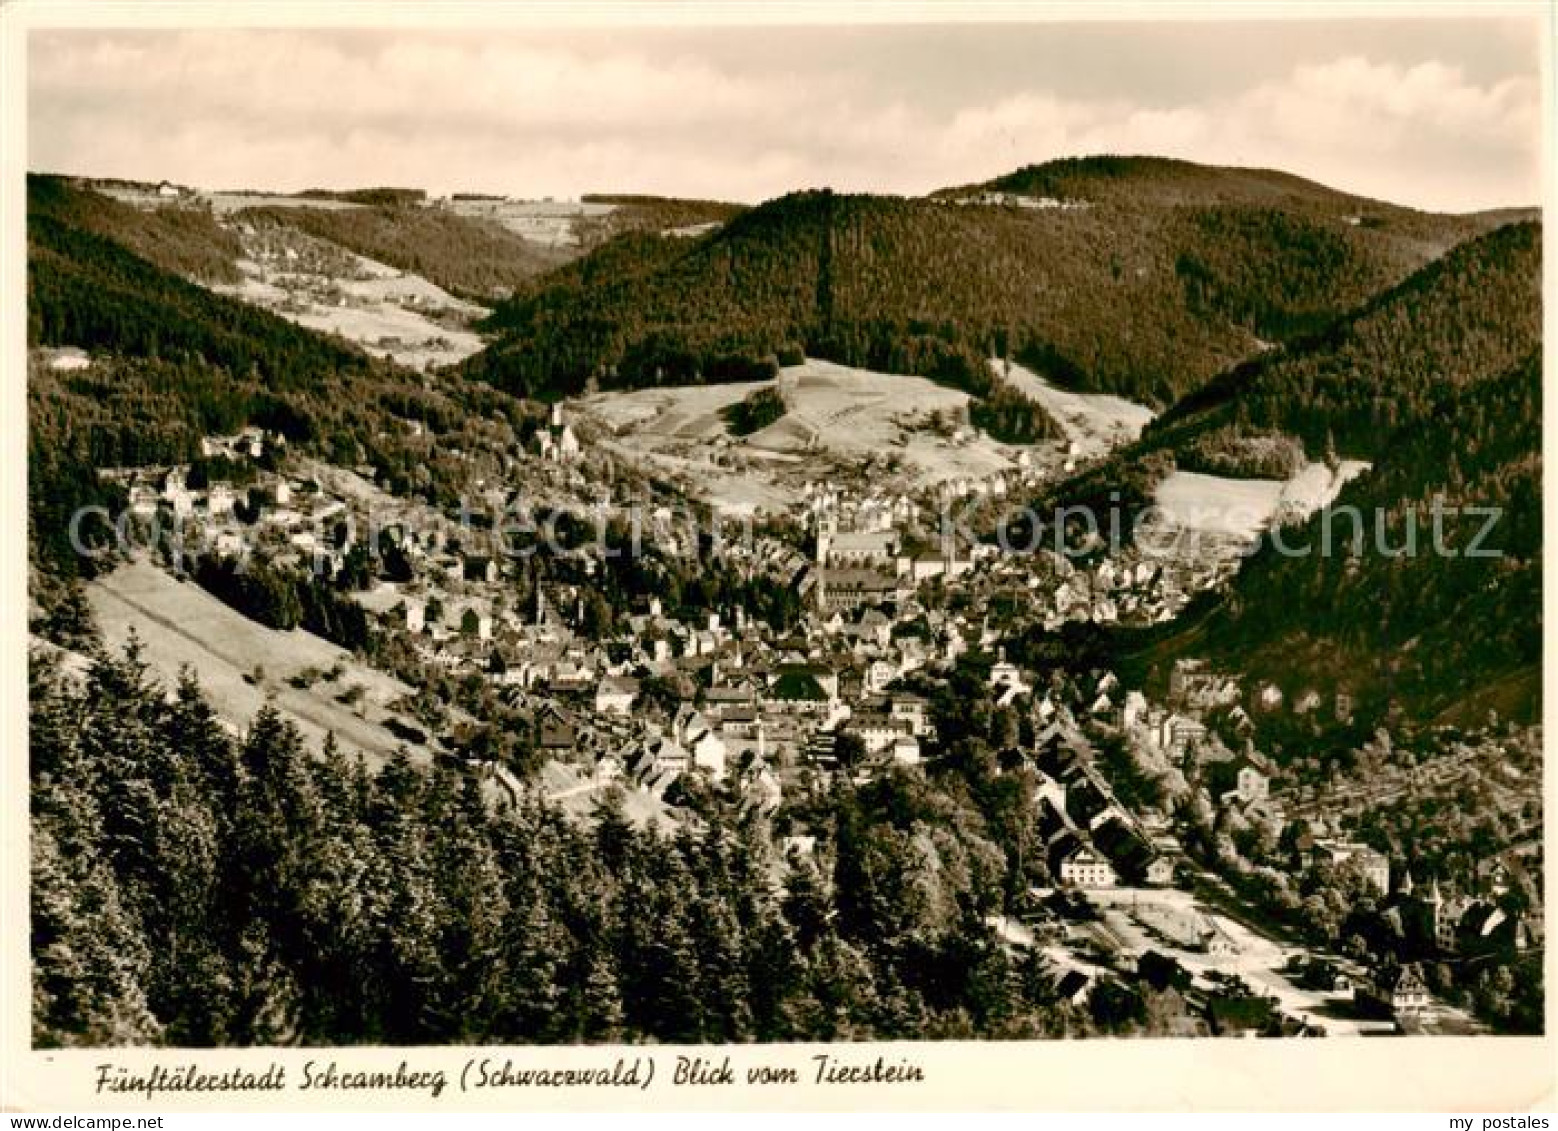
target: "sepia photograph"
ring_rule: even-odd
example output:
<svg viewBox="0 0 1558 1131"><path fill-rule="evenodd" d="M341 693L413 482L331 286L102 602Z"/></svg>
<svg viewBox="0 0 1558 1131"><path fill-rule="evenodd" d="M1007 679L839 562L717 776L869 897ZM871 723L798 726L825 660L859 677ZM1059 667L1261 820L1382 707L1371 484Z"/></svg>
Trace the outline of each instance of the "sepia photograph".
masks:
<svg viewBox="0 0 1558 1131"><path fill-rule="evenodd" d="M545 20L324 20L47 22L18 34L25 139L6 135L20 248L6 347L18 415L25 385L25 510L6 531L23 598L13 648L27 772L8 808L7 876L25 915L21 1047L77 1060L81 1095L101 1104L287 1089L327 1104L374 1092L505 1094L566 1083L622 1090L732 1084L735 1049L805 1046L769 1084L916 1086L942 1043L1031 1051L1101 1040L1166 1059L1183 1042L1351 1042L1406 1058L1446 1037L1490 1063L1546 1031L1543 669L1543 236L1551 7L1138 15L920 5L914 17L601 9ZM202 1050L309 1050L298 1060L201 1060ZM406 1048L475 1050L451 1069L401 1056Z"/></svg>

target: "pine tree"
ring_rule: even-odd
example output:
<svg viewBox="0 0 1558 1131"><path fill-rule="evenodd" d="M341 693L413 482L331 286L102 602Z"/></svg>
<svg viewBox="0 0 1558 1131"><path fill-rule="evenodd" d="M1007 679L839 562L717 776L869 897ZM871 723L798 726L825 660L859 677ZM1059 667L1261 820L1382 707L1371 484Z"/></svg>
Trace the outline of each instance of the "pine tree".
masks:
<svg viewBox="0 0 1558 1131"><path fill-rule="evenodd" d="M181 670L174 701L168 710L162 729L169 745L192 770L199 785L223 825L224 832L233 820L238 791L239 763L237 754L201 689L193 669L186 667Z"/></svg>
<svg viewBox="0 0 1558 1131"><path fill-rule="evenodd" d="M238 941L238 961L233 983L233 1008L232 1031L237 1043L242 1045L283 1046L297 1043L300 1028L298 987L292 973L276 953L262 923L254 922L245 927Z"/></svg>
<svg viewBox="0 0 1558 1131"><path fill-rule="evenodd" d="M123 909L111 869L100 859L63 856L48 826L38 825L32 834L32 867L33 1041L41 1047L153 1045L161 1040L161 1027L148 1006L144 986L151 958L132 918Z"/></svg>
<svg viewBox="0 0 1558 1131"><path fill-rule="evenodd" d="M624 1036L624 1018L620 989L607 952L594 950L587 953L584 975L578 993L578 1015L577 1038L587 1043L617 1043Z"/></svg>

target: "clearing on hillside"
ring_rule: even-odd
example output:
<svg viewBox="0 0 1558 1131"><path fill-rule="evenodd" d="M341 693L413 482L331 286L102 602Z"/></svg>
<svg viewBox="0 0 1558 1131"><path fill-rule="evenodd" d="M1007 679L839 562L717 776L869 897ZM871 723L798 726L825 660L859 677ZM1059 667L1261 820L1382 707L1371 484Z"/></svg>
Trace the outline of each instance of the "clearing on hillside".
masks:
<svg viewBox="0 0 1558 1131"><path fill-rule="evenodd" d="M1235 479L1177 470L1168 475L1158 486L1154 498L1165 522L1176 528L1253 540L1280 512L1284 518L1304 517L1331 502L1347 482L1371 466L1363 461L1343 461L1334 472L1323 463L1308 463L1288 481L1257 479Z"/></svg>
<svg viewBox="0 0 1558 1131"><path fill-rule="evenodd" d="M238 219L226 221L238 235L245 254L235 263L243 277L242 282L212 289L265 309L315 331L340 336L361 346L366 352L416 368L453 364L477 352L485 343L471 327L488 312L484 308L453 295L422 276L400 270L293 228Z"/></svg>
<svg viewBox="0 0 1558 1131"><path fill-rule="evenodd" d="M1070 392L1056 387L1037 374L1017 364L992 359L990 364L997 376L1002 376L1020 392L1040 402L1065 432L1077 455L1087 457L1099 455L1117 445L1134 441L1156 414L1146 407L1112 394L1094 394Z"/></svg>
<svg viewBox="0 0 1558 1131"><path fill-rule="evenodd" d="M969 488L1010 475L1042 477L1065 463L1065 444L1051 443L1026 447L1001 443L968 425L969 394L920 377L876 372L817 359L781 369L777 380L696 386L666 387L590 395L576 403L580 414L612 435L604 444L614 453L685 481L689 488L731 513L776 512L799 504L806 483L846 479L864 472L882 490L914 492L954 483ZM787 409L779 420L743 438L731 435L723 410L770 386L780 389ZM1081 400L1127 404L1115 397Z"/></svg>
<svg viewBox="0 0 1558 1131"><path fill-rule="evenodd" d="M279 631L250 620L191 581L180 581L142 558L88 583L87 595L109 647L120 649L133 633L141 643L143 661L171 688L184 665L193 669L219 718L241 733L268 700L296 725L309 743L317 748L331 732L344 749L361 751L375 767L402 745L419 761L433 756L428 746L411 744L385 727L387 721L422 730L422 725L388 707L412 690L404 683L361 663L343 649L303 630ZM312 677L304 688L288 681ZM264 673L256 682L256 668Z"/></svg>

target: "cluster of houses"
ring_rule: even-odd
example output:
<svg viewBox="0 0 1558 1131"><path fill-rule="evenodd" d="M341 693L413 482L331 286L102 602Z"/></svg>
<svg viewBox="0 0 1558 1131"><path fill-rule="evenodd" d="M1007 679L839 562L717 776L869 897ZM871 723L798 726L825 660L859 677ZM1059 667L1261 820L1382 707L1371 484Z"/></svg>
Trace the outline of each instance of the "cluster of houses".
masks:
<svg viewBox="0 0 1558 1131"><path fill-rule="evenodd" d="M914 695L892 693L868 697L851 706L841 698L837 671L791 658L791 662L733 668L726 677L714 671L715 682L669 713L645 708L642 680L623 673L592 674L585 664L538 684L539 695L515 687L509 693L513 705L533 705L540 719L539 736L543 754L574 767L595 784L619 783L662 798L686 774L734 787L746 806L771 814L782 799L786 772L803 765L828 773L837 768L837 737L848 732L860 738L868 760L860 770L866 774L891 762L910 766L920 761L919 738L931 734L925 701Z"/></svg>
<svg viewBox="0 0 1558 1131"><path fill-rule="evenodd" d="M1081 889L1110 888L1122 883L1156 885L1172 884L1176 865L1175 845L1157 837L1118 798L1092 760L1087 737L1062 717L1038 734L1030 762L1038 778L1039 832L1044 839L1050 872L1060 883Z"/></svg>
<svg viewBox="0 0 1558 1131"><path fill-rule="evenodd" d="M317 477L281 473L255 466L269 450L285 448L285 438L253 426L233 435L205 437L200 444L203 458L246 470L241 480L196 476L190 466L99 469L99 478L125 487L129 514L146 520L161 515L171 519L186 539L181 549L187 555L209 554L219 559L243 559L262 544L277 561L293 563L330 577L340 568L347 547L330 535L336 523L349 517L349 502L326 491Z"/></svg>
<svg viewBox="0 0 1558 1131"><path fill-rule="evenodd" d="M1148 554L1132 547L1094 561L1076 560L1042 547L1032 555L1010 559L990 572L992 581L1018 584L1026 588L1047 631L1056 631L1068 623L1144 625L1169 621L1179 614L1197 591L1215 586L1227 573L1212 560Z"/></svg>
<svg viewBox="0 0 1558 1131"><path fill-rule="evenodd" d="M959 205L970 205L992 207L1010 207L1037 210L1081 210L1091 206L1089 201L1057 198L1048 196L1034 196L989 190L951 198L950 202Z"/></svg>
<svg viewBox="0 0 1558 1131"><path fill-rule="evenodd" d="M594 775L662 794L683 773L702 771L718 782L730 767L810 765L831 771L839 736L853 735L865 750L865 764L850 771L869 774L888 764L917 765L931 730L925 700L891 688L899 678L930 660L930 647L918 637L893 638L896 615L878 607L808 621L804 631L782 638L737 607L728 621L714 613L693 622L665 614L659 597L648 597L607 636L593 639L581 626L582 585L557 583L538 585L529 608L502 601L502 572L497 561L466 557L449 578L420 570L426 554L413 560L419 575L409 583L382 581L356 598L390 629L405 631L422 659L453 671L479 674L517 705L535 703L568 715L545 752ZM699 689L680 706L696 710L696 717L665 719L645 701L643 682L653 676Z"/></svg>

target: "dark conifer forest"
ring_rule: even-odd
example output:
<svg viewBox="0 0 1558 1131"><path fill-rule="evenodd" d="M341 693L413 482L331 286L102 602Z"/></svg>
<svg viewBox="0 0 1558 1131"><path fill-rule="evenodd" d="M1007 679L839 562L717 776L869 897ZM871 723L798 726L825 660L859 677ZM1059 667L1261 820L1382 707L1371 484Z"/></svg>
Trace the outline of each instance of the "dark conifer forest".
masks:
<svg viewBox="0 0 1558 1131"><path fill-rule="evenodd" d="M1209 650L1260 676L1282 670L1358 696L1369 719L1404 710L1410 717L1464 721L1494 710L1530 721L1540 717L1541 589L1541 228L1518 222L1466 243L1326 329L1226 372L1155 421L1138 444L1117 454L1087 481L1153 480L1174 466L1204 468L1206 443L1241 435L1284 436L1314 459L1363 459L1374 468L1344 488L1332 507L1277 534L1284 545L1314 548L1303 556L1286 556L1269 542L1247 562L1212 620L1154 646L1146 660L1158 666L1177 650ZM1441 523L1447 556L1433 549L1435 506L1449 514Z"/></svg>
<svg viewBox="0 0 1558 1131"><path fill-rule="evenodd" d="M608 800L589 826L538 803L495 808L475 772L396 759L376 774L332 747L315 755L274 711L263 712L241 741L222 728L190 673L167 698L133 653L97 657L83 683L62 678L57 661L40 652L32 662L34 1043L40 1046L772 1041L1051 1036L1138 1030L1149 1025L1148 1000L1128 994L1086 1011L1059 1000L1043 964L1014 960L979 922L1015 878L1000 847L1007 821L1031 821L1031 801L1010 781L936 788L910 775L889 777L829 807L837 853L822 866L779 862L766 842L738 823L670 836L633 829Z"/></svg>
<svg viewBox="0 0 1558 1131"><path fill-rule="evenodd" d="M579 389L593 375L603 387L729 380L742 364L798 342L808 354L854 365L934 377L982 396L989 386L986 358L1013 356L1059 382L1164 407L1251 352L1261 339L1283 341L1312 332L1494 221L1485 218L1435 216L1361 200L1283 174L1210 168L1163 160L1101 158L1042 166L991 183L917 199L800 192L763 204L699 240L641 237L613 243L499 307L491 322L500 341L469 364L470 372L517 393L558 395ZM1048 199L1053 208L976 202L989 192Z"/></svg>

